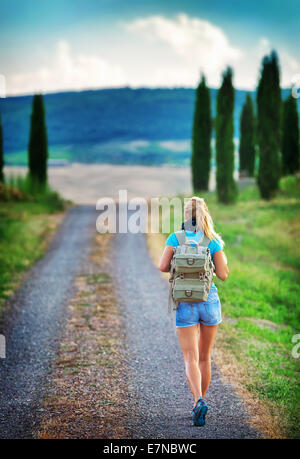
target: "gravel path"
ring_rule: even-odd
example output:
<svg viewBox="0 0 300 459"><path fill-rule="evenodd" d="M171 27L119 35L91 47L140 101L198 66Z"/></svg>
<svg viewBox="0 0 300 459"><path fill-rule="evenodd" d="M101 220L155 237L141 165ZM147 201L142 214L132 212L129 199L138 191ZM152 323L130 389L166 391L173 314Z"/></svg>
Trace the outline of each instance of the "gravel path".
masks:
<svg viewBox="0 0 300 459"><path fill-rule="evenodd" d="M113 268L116 275L117 290L124 318L124 326L126 330L129 368L129 401L131 412L128 422L132 438L254 438L261 436L246 424L247 414L241 401L234 395L232 386L223 384L217 371L213 368L213 380L207 397L211 409L206 428L192 427L191 419L192 397L185 379L183 363L174 325L174 315L167 314L167 303L168 285L154 266L147 251L145 234L117 234L112 242L112 252ZM32 438L38 425L41 407L40 403L46 388L51 364L55 356L67 314L66 304L73 292L73 278L80 272L89 249L97 214L93 207L79 206L70 210L45 256L32 268L26 281L13 299L13 306L6 325L7 358L0 361L0 438Z"/></svg>
<svg viewBox="0 0 300 459"><path fill-rule="evenodd" d="M133 438L164 438L168 439L183 438L259 438L261 435L244 422L249 419L242 401L235 395L232 387L223 383L215 367L213 369L212 381L207 398L210 409L205 428L193 427L191 420L191 411L193 404L193 399L186 381L182 356L176 334L174 313L168 315L167 308L168 282L160 276L147 251L145 234L117 234L113 242L113 265L116 275L117 289L124 318L124 325L126 329L130 368L131 414L128 422Z"/></svg>
<svg viewBox="0 0 300 459"><path fill-rule="evenodd" d="M31 438L39 419L41 397L43 396L47 381L47 376L57 348L66 317L66 304L72 292L72 282L81 265L88 251L92 233L95 227L96 211L91 207L80 206L70 209L44 258L38 261L31 270L27 279L12 301L12 310L5 325L6 345L7 355L6 359L0 359L0 438Z"/></svg>

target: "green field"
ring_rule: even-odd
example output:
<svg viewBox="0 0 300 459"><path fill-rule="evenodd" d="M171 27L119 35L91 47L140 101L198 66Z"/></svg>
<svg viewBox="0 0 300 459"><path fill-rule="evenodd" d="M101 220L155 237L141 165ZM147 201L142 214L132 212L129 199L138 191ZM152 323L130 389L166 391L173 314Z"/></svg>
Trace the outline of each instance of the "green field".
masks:
<svg viewBox="0 0 300 459"><path fill-rule="evenodd" d="M256 186L241 191L238 204L225 206L218 204L214 194L202 194L214 219L216 231L220 233L224 240L230 273L226 282L216 281L222 305L222 311L225 319L221 325L227 352L231 352L247 370L249 384L248 388L261 399L270 402L274 409L282 413L282 426L287 436L294 437L299 436L299 379L300 359L292 357L292 350L295 345L292 341L293 336L300 332L300 285L299 281L300 255L300 194L299 185L293 177L281 181L281 191L277 198L268 202L260 200Z"/></svg>
<svg viewBox="0 0 300 459"><path fill-rule="evenodd" d="M21 151L20 151L8 154L5 157L6 164L12 166L16 165L19 166L27 166L28 164L28 152L25 150ZM71 159L71 155L69 151L65 149L55 147L51 147L50 149L49 147L49 159L52 160L61 160L70 161Z"/></svg>

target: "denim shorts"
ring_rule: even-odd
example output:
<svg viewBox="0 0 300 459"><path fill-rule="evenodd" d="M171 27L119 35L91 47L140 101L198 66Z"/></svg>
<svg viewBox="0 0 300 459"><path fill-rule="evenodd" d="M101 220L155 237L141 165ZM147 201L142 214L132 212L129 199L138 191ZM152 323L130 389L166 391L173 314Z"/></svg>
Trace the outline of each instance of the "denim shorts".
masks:
<svg viewBox="0 0 300 459"><path fill-rule="evenodd" d="M176 312L176 328L181 328L191 326L200 323L211 326L216 325L222 322L221 311L221 305L217 289L216 287L212 287L208 295L206 302L188 303L179 302Z"/></svg>

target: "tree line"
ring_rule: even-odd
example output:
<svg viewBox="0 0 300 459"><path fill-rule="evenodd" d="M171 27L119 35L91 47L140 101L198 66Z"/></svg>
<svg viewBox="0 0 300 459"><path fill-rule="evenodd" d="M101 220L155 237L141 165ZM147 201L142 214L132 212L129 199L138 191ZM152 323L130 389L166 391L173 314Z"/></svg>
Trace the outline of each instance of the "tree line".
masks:
<svg viewBox="0 0 300 459"><path fill-rule="evenodd" d="M299 128L297 100L291 95L283 102L281 96L279 63L277 53L273 50L269 55L264 57L262 61L260 76L256 93L256 111L252 98L248 92L240 117L239 168L239 175L256 176L260 194L263 199L270 199L275 196L281 175L293 174L299 170ZM204 74L196 90L192 137L192 150L191 163L193 187L195 191L203 191L208 190L212 151L211 143L213 126L215 130L216 169L217 194L219 202L227 204L235 202L238 192L238 188L233 176L234 170L234 92L232 81L233 73L229 66L222 75L222 83L217 95L216 117L213 121L211 113L210 91L206 84Z"/></svg>
<svg viewBox="0 0 300 459"><path fill-rule="evenodd" d="M42 187L47 183L47 170L48 148L44 103L42 95L38 94L33 97L31 118L30 123L30 130L28 146L28 174L33 184ZM1 119L0 117L0 182L4 182L5 179L4 174L4 164L3 141Z"/></svg>

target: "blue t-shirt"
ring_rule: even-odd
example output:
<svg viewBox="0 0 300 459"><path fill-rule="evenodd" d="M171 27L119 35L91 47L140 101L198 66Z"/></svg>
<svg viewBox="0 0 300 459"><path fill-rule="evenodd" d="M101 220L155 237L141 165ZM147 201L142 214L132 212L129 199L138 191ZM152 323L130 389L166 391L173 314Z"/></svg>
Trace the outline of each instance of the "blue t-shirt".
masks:
<svg viewBox="0 0 300 459"><path fill-rule="evenodd" d="M223 250L221 242L217 239L212 239L208 245L208 247L210 250L211 256L213 260L213 254L221 250ZM186 236L189 240L195 240L196 242L200 241L203 235L203 232L199 230L199 231L195 232L186 230L185 232ZM179 243L175 234L176 233L171 233L173 234L170 234L166 241L166 245L170 245L174 247L180 246L179 245ZM213 282L212 287L216 288L214 283Z"/></svg>

